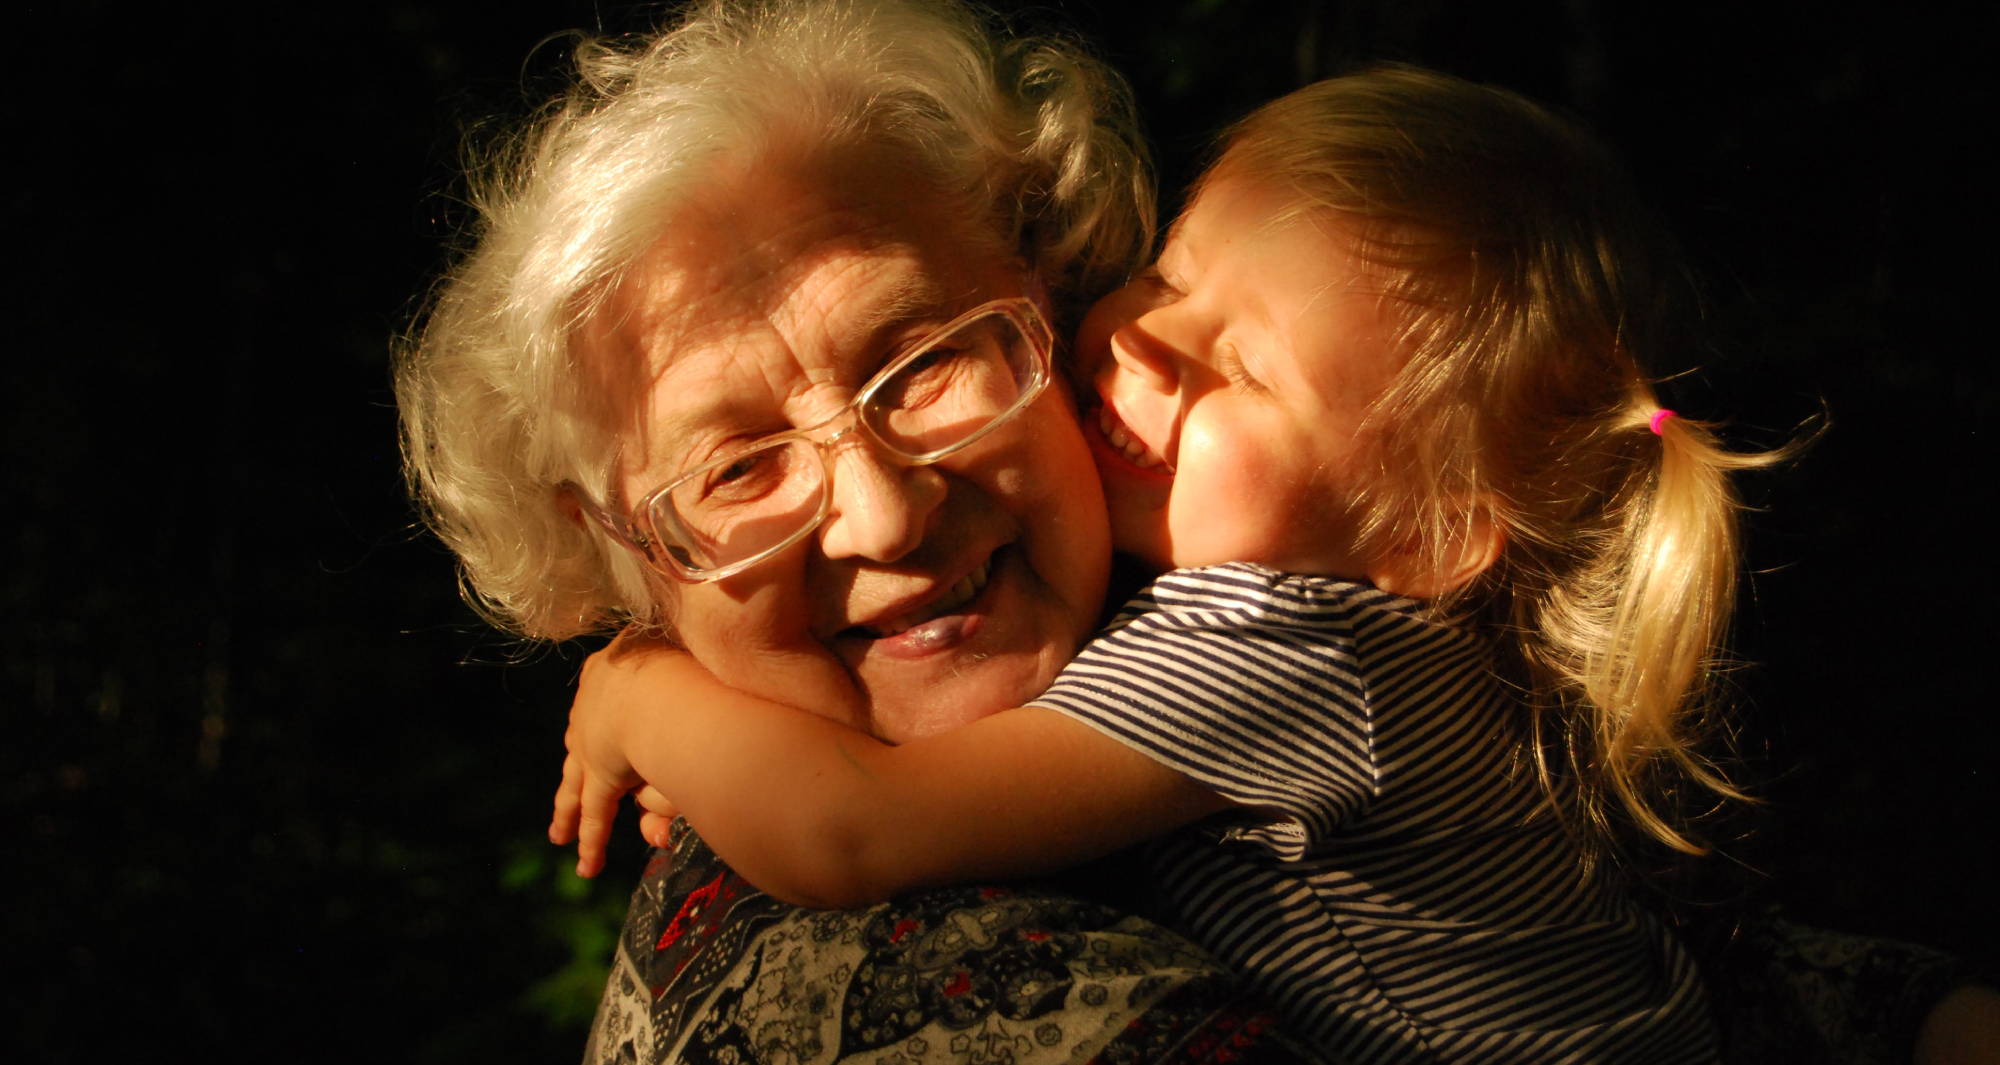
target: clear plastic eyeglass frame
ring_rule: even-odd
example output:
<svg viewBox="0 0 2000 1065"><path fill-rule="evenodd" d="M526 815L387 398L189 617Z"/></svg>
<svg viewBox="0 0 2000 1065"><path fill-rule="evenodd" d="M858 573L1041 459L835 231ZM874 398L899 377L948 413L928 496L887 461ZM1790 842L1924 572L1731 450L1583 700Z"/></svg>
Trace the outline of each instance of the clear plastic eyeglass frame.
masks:
<svg viewBox="0 0 2000 1065"><path fill-rule="evenodd" d="M929 465L951 456L987 436L1032 403L1049 384L1054 336L1031 298L1011 297L980 304L941 326L871 377L842 409L815 425L779 433L696 467L645 494L629 514L620 514L596 502L585 490L571 481L559 486L591 519L661 573L683 583L706 583L721 580L755 566L783 552L817 529L831 512L832 494L828 451L858 431L878 449L910 465ZM912 451L885 437L870 419L879 395L903 373L956 334L984 318L1002 316L1019 331L1033 357L1027 380L1018 382L1018 392L1010 404L970 430L924 451ZM704 566L692 535L679 527L671 501L675 490L750 456L800 443L810 443L819 465L818 504L791 531L744 557Z"/></svg>

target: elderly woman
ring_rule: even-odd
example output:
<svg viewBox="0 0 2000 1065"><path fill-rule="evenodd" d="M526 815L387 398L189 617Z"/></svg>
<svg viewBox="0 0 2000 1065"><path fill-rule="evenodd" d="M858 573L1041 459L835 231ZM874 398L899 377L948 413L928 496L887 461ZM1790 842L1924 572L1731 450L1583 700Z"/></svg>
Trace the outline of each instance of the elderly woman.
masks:
<svg viewBox="0 0 2000 1065"><path fill-rule="evenodd" d="M397 382L411 480L436 530L461 557L468 593L501 626L551 641L630 623L675 638L722 678L770 699L796 698L892 742L947 729L1036 694L1093 627L1106 583L1108 543L1101 500L1055 364L1067 310L1122 276L1150 238L1150 186L1116 77L1063 45L1001 41L950 2L790 0L702 5L657 39L585 45L574 95L491 168L470 253L441 287L419 340L402 354ZM854 912L800 911L755 890L682 828L652 863L635 897L591 1043L594 1061L826 1061L892 1055L915 1061L1294 1060L1288 1043L1202 952L1163 929L1100 904L1028 889L952 888ZM1757 969L1802 941L1790 936L1722 972L1753 974L1715 997L1729 1011L1768 1014L1737 1044L1737 1060L1759 1060L1770 1047L1827 1046L1859 1061L1907 1054L1918 1018L1958 978L1937 962L1898 955L1891 968L1932 974L1927 990L1906 979L1897 1022L1841 1027L1851 989L1805 965ZM1956 1008L1990 1012L1992 999L1958 995Z"/></svg>
<svg viewBox="0 0 2000 1065"><path fill-rule="evenodd" d="M1102 499L1055 362L1059 311L1123 274L1151 237L1151 188L1121 83L1090 59L1063 45L1001 42L952 4L801 2L705 5L657 40L585 46L577 92L503 163L481 196L475 247L446 283L397 377L411 478L436 530L460 556L471 597L499 623L529 637L560 639L629 622L670 635L721 676L773 698L808 692L837 718L895 742L938 731L1020 701L1043 687L1095 626L1106 585L1108 542ZM654 862L636 895L592 1044L601 1060L830 1060L890 1051L913 1060L1063 1061L1212 1053L1291 1060L1227 975L1187 942L1135 917L1057 895L979 888L934 892L852 914L798 911L754 890L685 832Z"/></svg>

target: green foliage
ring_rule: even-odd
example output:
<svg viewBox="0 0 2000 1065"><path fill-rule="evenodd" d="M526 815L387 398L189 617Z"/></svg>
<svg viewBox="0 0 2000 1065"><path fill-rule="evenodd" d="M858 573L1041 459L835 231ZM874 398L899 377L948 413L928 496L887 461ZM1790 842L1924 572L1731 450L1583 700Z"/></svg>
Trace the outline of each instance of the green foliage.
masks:
<svg viewBox="0 0 2000 1065"><path fill-rule="evenodd" d="M524 838L513 840L498 878L503 892L536 898L535 936L544 942L561 947L565 958L559 967L533 982L520 996L520 1006L561 1030L588 1026L605 986L627 902L626 895L609 875L587 880L574 874L574 850L550 846L545 840Z"/></svg>

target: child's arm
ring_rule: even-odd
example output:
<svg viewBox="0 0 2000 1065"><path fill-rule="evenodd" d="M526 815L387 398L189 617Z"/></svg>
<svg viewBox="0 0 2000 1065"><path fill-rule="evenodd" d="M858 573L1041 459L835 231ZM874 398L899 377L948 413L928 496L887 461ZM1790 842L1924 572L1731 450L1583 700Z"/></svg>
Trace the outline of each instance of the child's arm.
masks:
<svg viewBox="0 0 2000 1065"><path fill-rule="evenodd" d="M915 886L1054 870L1166 831L1227 806L1226 801L1183 775L1058 712L1036 708L1008 710L934 737L894 747L823 717L742 694L722 685L685 654L659 647L589 664L567 738L571 752L550 838L561 844L581 821L579 872L589 875L601 867L603 845L618 798L642 779L666 795L724 860L758 887L795 904L832 907L866 904Z"/></svg>

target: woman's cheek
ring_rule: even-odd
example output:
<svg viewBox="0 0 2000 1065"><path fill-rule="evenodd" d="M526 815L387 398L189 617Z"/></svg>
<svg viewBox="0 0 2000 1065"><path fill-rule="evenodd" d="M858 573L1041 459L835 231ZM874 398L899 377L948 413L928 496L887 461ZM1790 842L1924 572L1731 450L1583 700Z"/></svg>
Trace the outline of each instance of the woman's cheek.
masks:
<svg viewBox="0 0 2000 1065"><path fill-rule="evenodd" d="M802 564L775 559L740 577L711 584L684 586L679 595L677 626L684 646L711 672L742 691L857 726L868 720L853 678L837 657L815 637L810 624L813 612L807 598Z"/></svg>
<svg viewBox="0 0 2000 1065"><path fill-rule="evenodd" d="M1049 617L1043 622L1075 627L1075 633L1048 632L1065 659L1074 650L1066 636L1080 640L1094 628L1108 581L1110 534L1104 498L1096 467L1079 428L1073 403L1062 388L1051 387L1023 414L1007 459L990 476L983 487L1016 524L1025 560L1044 596L1051 597L1064 618Z"/></svg>

